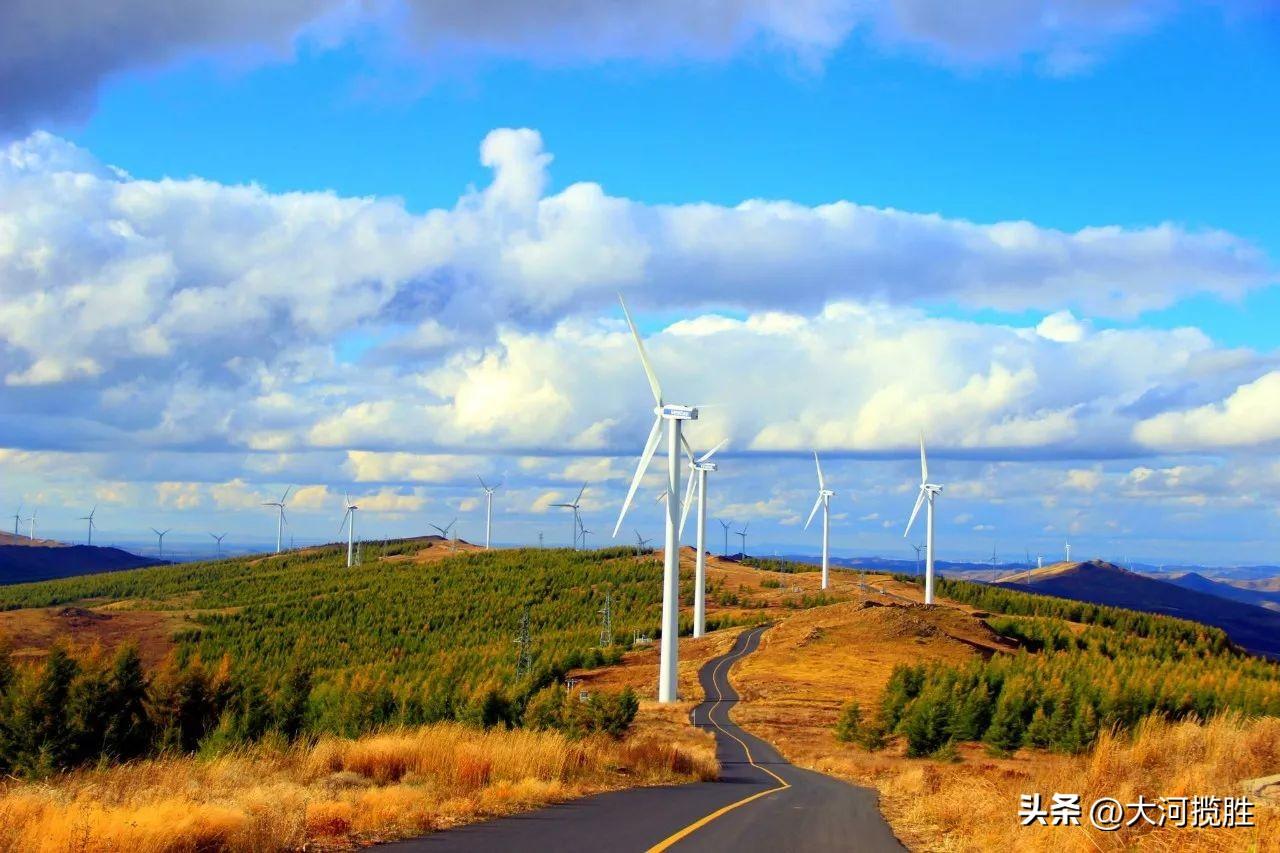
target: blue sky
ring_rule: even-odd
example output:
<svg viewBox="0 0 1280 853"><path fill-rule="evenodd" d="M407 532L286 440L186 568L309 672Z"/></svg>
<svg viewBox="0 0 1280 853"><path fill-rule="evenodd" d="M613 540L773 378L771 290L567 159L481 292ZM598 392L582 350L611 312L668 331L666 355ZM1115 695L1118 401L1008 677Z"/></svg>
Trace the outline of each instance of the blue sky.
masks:
<svg viewBox="0 0 1280 853"><path fill-rule="evenodd" d="M966 555L989 553L991 538L1056 541L1074 525L1105 548L1154 561L1189 548L1203 561L1279 560L1276 514L1262 496L1280 430L1254 414L1277 372L1280 151L1280 24L1265 4L1042 1L1028 20L960 2L949 19L928 3L904 1L875 10L824 0L797 24L765 0L692 24L658 3L643 22L571 2L554 19L501 2L478 4L475 20L390 1L368 20L336 0L262 5L262 15L156 32L141 20L110 20L123 46L96 65L71 61L95 36L70 24L27 52L15 41L0 64L0 84L50 78L0 106L0 128L14 165L0 187L14 237L0 245L0 286L66 295L12 310L0 330L12 439L4 472L55 520L76 489L145 505L165 525L202 512L261 540L253 499L291 483L314 487L315 520L298 510L299 535L325 537L321 506L357 479L382 497L385 529L408 533L421 512L474 511L470 469L511 472L514 538L532 538L550 493L569 488L558 448L537 428L510 428L530 406L578 406L599 428L575 445L598 476L599 529L605 528L644 433L630 389L611 400L599 383L636 380L604 336L619 333L611 292L631 288L652 347L693 354L731 339L781 366L823 334L842 347L832 362L864 371L852 389L814 384L832 403L799 412L790 432L761 412L782 404L758 388L759 407L716 427L755 474L728 481L730 502L772 546L811 545L792 517L807 512L805 471L787 468L813 443L842 459L890 459L841 473L896 506L911 454L890 428L893 369L856 351L855 331L888 360L923 327L953 368L930 392L958 407L938 428L937 453L973 482L1008 464L1009 492L958 489L951 533ZM855 506L834 532L838 547L869 553L902 547L887 520ZM546 379L529 368L569 344L599 349L596 377ZM40 162L63 163L104 183L72 203ZM148 314L111 329L76 288ZM395 473L394 453L439 456L435 483ZM474 397L523 403L498 427L467 408ZM759 222L735 207L752 198L776 202ZM722 223L707 233L685 230L708 208ZM783 351L770 312L794 314ZM290 219L292 191L306 194L307 221ZM1051 506L1032 484L1040 477L1064 491ZM55 211L30 226L30 192ZM405 435L395 424L420 417L431 435ZM733 241L758 253L735 273ZM713 258L687 250L724 234ZM532 128L537 137L490 136L501 128ZM347 197L375 199L375 211L354 211ZM256 184L263 196L248 200L229 187ZM704 385L681 361L676 382ZM178 465L156 460L184 447L190 456ZM871 323L841 304L884 312ZM85 309L83 334L61 328ZM797 210L811 233L789 234Z"/></svg>

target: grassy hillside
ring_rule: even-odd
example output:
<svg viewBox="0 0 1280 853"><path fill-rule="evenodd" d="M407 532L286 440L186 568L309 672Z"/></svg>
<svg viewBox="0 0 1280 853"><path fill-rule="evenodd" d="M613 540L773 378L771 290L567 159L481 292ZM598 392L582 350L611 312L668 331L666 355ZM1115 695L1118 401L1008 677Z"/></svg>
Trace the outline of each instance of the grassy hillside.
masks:
<svg viewBox="0 0 1280 853"><path fill-rule="evenodd" d="M1225 631L1235 643L1255 653L1268 655L1280 659L1280 614L1252 604L1227 599L1215 594L1140 575L1103 561L1091 561L1080 563L1065 563L1004 577L998 582L1001 586L1041 595L1055 596L1099 605L1136 610L1192 620L1217 627Z"/></svg>

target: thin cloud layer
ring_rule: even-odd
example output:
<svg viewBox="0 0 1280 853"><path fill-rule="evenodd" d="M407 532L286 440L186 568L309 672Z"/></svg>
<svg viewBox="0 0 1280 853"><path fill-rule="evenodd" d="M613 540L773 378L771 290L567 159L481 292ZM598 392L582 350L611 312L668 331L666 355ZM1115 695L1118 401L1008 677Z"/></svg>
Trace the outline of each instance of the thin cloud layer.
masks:
<svg viewBox="0 0 1280 853"><path fill-rule="evenodd" d="M707 2L596 0L532 3L515 0L372 0L224 0L215 4L188 0L76 0L54 4L32 0L9 0L0 6L0 132L22 130L46 121L88 114L102 85L122 72L160 68L193 57L223 57L236 64L287 60L300 39L313 51L365 38L395 39L409 56L431 61L500 58L555 64L577 64L616 60L664 61L679 58L718 62L747 50L773 51L813 69L831 52L861 32L872 45L915 51L940 62L964 65L1006 63L1030 55L1048 73L1069 75L1090 66L1115 37L1144 32L1175 13L1182 4L1161 0L1039 0L1017 3L992 3L987 0L895 0L875 5L857 0L711 0Z"/></svg>

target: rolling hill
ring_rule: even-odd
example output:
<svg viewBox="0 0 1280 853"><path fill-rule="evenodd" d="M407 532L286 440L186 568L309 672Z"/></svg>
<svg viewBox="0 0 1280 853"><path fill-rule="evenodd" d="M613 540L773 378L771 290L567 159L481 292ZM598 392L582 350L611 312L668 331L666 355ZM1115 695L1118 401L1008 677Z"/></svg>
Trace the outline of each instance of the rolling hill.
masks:
<svg viewBox="0 0 1280 853"><path fill-rule="evenodd" d="M997 585L1022 591L1182 618L1221 628L1233 642L1253 653L1280 659L1280 613L1205 591L1147 577L1121 568L1105 561L1090 561L1081 563L1059 563L1040 569L1015 573L998 579Z"/></svg>
<svg viewBox="0 0 1280 853"><path fill-rule="evenodd" d="M1195 572L1190 572L1169 579L1170 582L1184 588L1280 612L1280 592L1270 591L1264 588L1247 588L1211 579Z"/></svg>
<svg viewBox="0 0 1280 853"><path fill-rule="evenodd" d="M117 548L80 545L67 545L46 540L34 540L5 534L0 540L0 585L48 580L101 572L111 572L142 567L163 565L168 562L137 555Z"/></svg>

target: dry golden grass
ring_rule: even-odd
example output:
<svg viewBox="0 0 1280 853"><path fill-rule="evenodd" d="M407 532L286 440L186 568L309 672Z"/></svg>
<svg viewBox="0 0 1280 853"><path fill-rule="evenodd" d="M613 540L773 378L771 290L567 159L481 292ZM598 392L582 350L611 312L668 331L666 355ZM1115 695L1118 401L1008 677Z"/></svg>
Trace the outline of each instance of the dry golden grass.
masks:
<svg viewBox="0 0 1280 853"><path fill-rule="evenodd" d="M1001 653L1006 647L967 607L945 606L927 609L913 605L914 588L889 581L873 584L889 593L858 596L887 606L867 606L860 600L794 613L764 635L758 651L734 665L731 676L745 700L733 711L737 722L773 743L794 763L879 789L882 809L897 834L911 849L944 851L1037 850L1070 851L1127 849L1217 851L1280 851L1280 815L1274 806L1258 807L1256 829L1126 831L1108 834L1083 828L1020 827L1016 814L1020 794L1080 793L1085 804L1104 794L1130 803L1139 796L1240 795L1242 780L1280 772L1280 719L1224 717L1205 724L1151 721L1131 736L1104 736L1090 755L1071 757L1024 750L1009 758L991 758L980 745L962 745L957 762L907 759L901 742L875 754L835 740L833 727L842 704L852 698L866 707L874 705L895 663L929 660L963 661L974 656Z"/></svg>
<svg viewBox="0 0 1280 853"><path fill-rule="evenodd" d="M291 850L309 846L341 847L423 833L605 790L641 784L679 783L716 777L713 745L693 732L678 741L641 734L618 742L602 736L574 742L557 733L496 730L485 732L450 723L419 728L391 731L358 739L327 738L310 747L242 749L210 760L164 758L109 769L77 772L38 784L8 783L0 787L0 850L52 852L127 850L131 853L202 850L256 851Z"/></svg>

